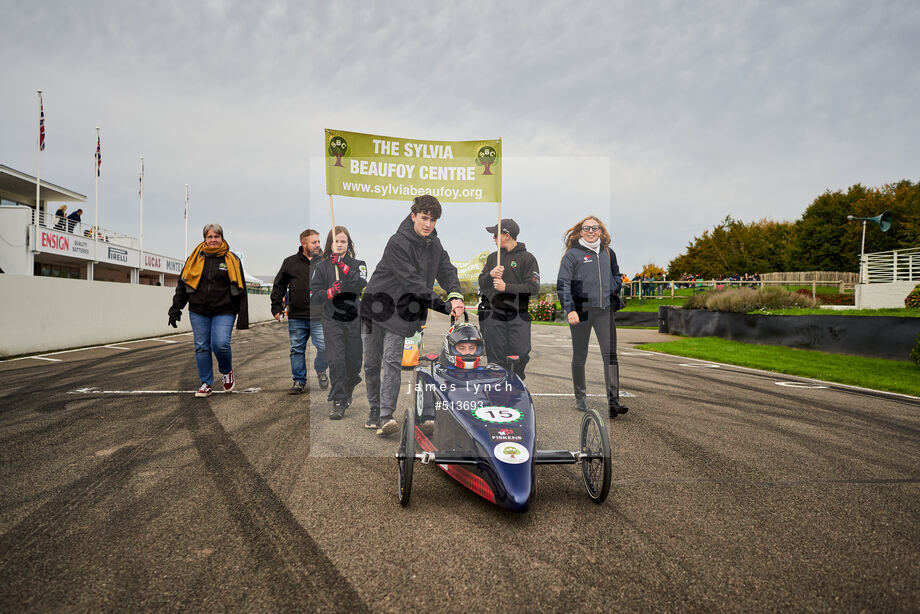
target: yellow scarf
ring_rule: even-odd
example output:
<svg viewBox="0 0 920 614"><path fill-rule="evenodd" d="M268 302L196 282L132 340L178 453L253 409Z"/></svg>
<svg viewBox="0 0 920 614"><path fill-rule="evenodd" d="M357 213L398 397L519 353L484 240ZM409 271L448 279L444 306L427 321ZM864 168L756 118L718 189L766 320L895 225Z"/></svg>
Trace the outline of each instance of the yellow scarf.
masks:
<svg viewBox="0 0 920 614"><path fill-rule="evenodd" d="M241 289L245 289L239 260L230 252L228 244L223 239L221 245L215 248L207 247L205 242L201 242L193 251L187 259L180 276L181 280L195 291L200 282L204 267L204 254L223 257L226 264L231 283L236 283Z"/></svg>

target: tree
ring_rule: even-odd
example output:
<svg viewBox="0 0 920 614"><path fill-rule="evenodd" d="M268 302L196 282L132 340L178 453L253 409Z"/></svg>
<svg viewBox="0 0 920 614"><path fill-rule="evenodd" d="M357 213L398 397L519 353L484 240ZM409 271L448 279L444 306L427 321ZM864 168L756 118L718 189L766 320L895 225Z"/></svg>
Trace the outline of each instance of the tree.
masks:
<svg viewBox="0 0 920 614"><path fill-rule="evenodd" d="M665 271L659 266L655 264L650 262L643 266L642 270L640 274L644 277L649 278L656 278L665 276Z"/></svg>
<svg viewBox="0 0 920 614"><path fill-rule="evenodd" d="M476 164L480 166L484 166L483 176L488 175L492 175L490 168L497 158L497 152L492 146L487 145L480 148L478 151L476 159Z"/></svg>
<svg viewBox="0 0 920 614"><path fill-rule="evenodd" d="M348 146L347 141L343 138L339 136L334 136L329 143L329 154L336 157L336 162L334 166L342 167L341 158L346 154Z"/></svg>

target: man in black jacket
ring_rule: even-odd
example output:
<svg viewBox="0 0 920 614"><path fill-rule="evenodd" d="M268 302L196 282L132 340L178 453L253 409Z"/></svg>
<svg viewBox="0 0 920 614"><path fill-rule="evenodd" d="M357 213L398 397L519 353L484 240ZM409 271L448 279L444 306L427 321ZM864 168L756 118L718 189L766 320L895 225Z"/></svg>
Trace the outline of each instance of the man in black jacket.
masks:
<svg viewBox="0 0 920 614"><path fill-rule="evenodd" d="M512 219L501 219L501 238L497 233L497 226L487 226L501 252L501 264L497 263L498 252L493 252L488 256L479 278L481 300L478 311L480 325L489 361L514 370L522 380L531 349L531 318L528 310L530 297L538 294L540 281L538 264L534 256L527 251L524 243L516 241L520 230L518 224ZM512 364L507 357L516 355L519 359Z"/></svg>
<svg viewBox="0 0 920 614"><path fill-rule="evenodd" d="M398 423L393 416L400 389L402 354L405 338L414 335L426 321L428 308L432 308L459 317L464 313L464 307L457 272L437 236L435 225L442 212L440 202L430 194L414 198L409 217L405 218L387 244L382 257L367 285L361 307L365 379L370 412L365 428L376 428L378 436L386 436L398 431ZM445 304L432 289L435 279L448 293L449 306Z"/></svg>
<svg viewBox="0 0 920 614"><path fill-rule="evenodd" d="M281 321L284 307L283 303L286 292L290 289L289 296L288 324L291 347L290 356L293 384L289 394L301 394L306 386L306 363L305 354L307 341L311 336L316 352L314 366L321 389L327 389L329 381L326 372L327 364L321 319L322 313L322 305L310 305L310 282L313 267L319 264L321 247L318 231L308 228L300 236L301 247L298 252L284 260L274 280L271 296L271 312L276 320Z"/></svg>

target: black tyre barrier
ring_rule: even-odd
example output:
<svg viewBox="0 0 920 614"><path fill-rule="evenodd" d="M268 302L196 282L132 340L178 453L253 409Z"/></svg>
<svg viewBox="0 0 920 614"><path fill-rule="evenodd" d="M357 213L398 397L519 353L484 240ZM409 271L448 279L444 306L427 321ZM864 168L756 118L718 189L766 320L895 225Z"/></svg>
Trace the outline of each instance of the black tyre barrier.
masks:
<svg viewBox="0 0 920 614"><path fill-rule="evenodd" d="M640 312L618 311L615 316L615 321L618 326L627 326L650 327L658 326L659 322L658 314L654 312Z"/></svg>
<svg viewBox="0 0 920 614"><path fill-rule="evenodd" d="M661 305L658 315L659 332L690 337L713 336L746 343L774 345L836 353L909 361L911 351L920 332L920 318L884 316L856 316L822 315L785 316L756 315L700 310L686 310Z"/></svg>

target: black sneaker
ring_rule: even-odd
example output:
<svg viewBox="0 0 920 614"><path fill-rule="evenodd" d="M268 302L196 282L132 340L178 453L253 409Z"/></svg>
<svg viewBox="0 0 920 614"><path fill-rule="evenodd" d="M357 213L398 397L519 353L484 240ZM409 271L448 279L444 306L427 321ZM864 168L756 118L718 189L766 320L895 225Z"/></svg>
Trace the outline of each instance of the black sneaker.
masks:
<svg viewBox="0 0 920 614"><path fill-rule="evenodd" d="M575 410L582 412L588 412L588 408L585 397L580 399L576 399Z"/></svg>
<svg viewBox="0 0 920 614"><path fill-rule="evenodd" d="M329 418L333 420L339 420L343 418L346 408L346 407L343 401L336 401L333 406L333 410L329 413Z"/></svg>
<svg viewBox="0 0 920 614"><path fill-rule="evenodd" d="M365 423L364 427L367 429L372 429L376 430L379 426L379 408L371 408L369 415Z"/></svg>
<svg viewBox="0 0 920 614"><path fill-rule="evenodd" d="M398 431L399 425L397 421L392 415L388 417L383 417L380 419L379 426L375 434L380 437L386 437Z"/></svg>
<svg viewBox="0 0 920 614"><path fill-rule="evenodd" d="M618 414L626 414L629 408L619 403L619 401L614 401L609 404L609 414L610 418L616 418Z"/></svg>
<svg viewBox="0 0 920 614"><path fill-rule="evenodd" d="M320 371L322 372L317 372L317 376L319 383L321 389L326 389L329 384L329 380L327 375L325 371Z"/></svg>
<svg viewBox="0 0 920 614"><path fill-rule="evenodd" d="M305 388L305 382L298 382L296 380L289 391L289 394L294 395L298 395L303 393Z"/></svg>

